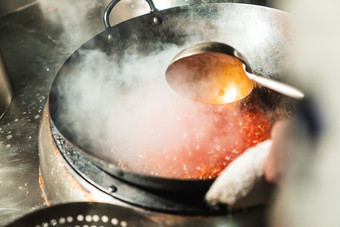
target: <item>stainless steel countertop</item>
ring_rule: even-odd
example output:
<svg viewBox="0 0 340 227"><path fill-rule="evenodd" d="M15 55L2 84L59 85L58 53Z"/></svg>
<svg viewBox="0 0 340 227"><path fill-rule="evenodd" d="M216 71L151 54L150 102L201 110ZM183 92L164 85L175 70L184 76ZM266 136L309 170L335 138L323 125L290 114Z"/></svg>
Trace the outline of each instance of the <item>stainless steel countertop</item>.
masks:
<svg viewBox="0 0 340 227"><path fill-rule="evenodd" d="M65 46L61 40L63 32L62 27L53 23L48 16L54 17L55 8L42 8L36 3L22 10L0 17L0 47L7 65L8 72L13 88L13 99L8 111L0 121L0 226L37 209L46 206L39 184L38 146L37 142L39 122L49 89L57 71L69 55L85 41L104 29L102 21L102 7L95 8L85 18L88 25L87 33L79 43L75 42L71 45Z"/></svg>

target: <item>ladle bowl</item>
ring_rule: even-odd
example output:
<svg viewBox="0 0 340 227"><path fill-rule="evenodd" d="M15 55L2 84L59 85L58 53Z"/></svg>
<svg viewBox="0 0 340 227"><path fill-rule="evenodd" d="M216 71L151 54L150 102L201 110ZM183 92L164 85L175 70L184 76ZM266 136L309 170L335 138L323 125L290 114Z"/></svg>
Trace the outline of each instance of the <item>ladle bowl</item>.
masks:
<svg viewBox="0 0 340 227"><path fill-rule="evenodd" d="M167 81L172 88L180 94L196 101L213 104L220 104L238 101L246 97L253 89L255 82L263 86L290 97L301 100L304 96L303 92L296 88L278 81L253 74L250 66L245 56L243 55L233 47L223 43L213 42L204 42L185 49L175 56L169 65L166 71L166 77Z"/></svg>

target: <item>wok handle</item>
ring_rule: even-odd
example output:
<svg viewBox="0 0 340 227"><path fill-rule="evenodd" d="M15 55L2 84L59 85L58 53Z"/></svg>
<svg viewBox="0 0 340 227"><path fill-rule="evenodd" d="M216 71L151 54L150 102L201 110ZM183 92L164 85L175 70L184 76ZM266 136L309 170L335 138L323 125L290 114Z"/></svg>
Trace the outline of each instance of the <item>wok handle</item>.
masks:
<svg viewBox="0 0 340 227"><path fill-rule="evenodd" d="M106 30L107 29L111 27L109 19L109 16L112 10L119 1L120 3L120 0L112 0L108 5L105 10L104 12L103 19ZM152 0L145 0L148 4L150 8L150 12L155 12L159 10L155 7L155 6Z"/></svg>

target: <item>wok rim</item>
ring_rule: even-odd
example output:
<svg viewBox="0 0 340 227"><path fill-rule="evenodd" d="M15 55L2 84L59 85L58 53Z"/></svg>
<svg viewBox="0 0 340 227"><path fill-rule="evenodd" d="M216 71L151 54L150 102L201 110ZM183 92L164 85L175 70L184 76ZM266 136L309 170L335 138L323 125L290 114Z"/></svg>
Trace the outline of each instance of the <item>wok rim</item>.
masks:
<svg viewBox="0 0 340 227"><path fill-rule="evenodd" d="M131 21L139 20L141 18L152 16L156 12L150 12L140 16L129 19L114 25L106 29L94 36L84 43L67 58L58 71L52 83L48 99L49 103L48 110L50 117L50 123L54 125L56 129L65 141L66 141L74 148L79 152L92 160L95 165L104 171L112 176L127 182L135 185L152 189L156 189L167 190L162 187L147 186L143 184L135 183L134 181L128 180L124 177L119 176L119 174L110 172L110 170L119 172L123 172L124 176L128 175L134 177L138 178L142 178L147 181L149 180L154 181L161 181L160 185L161 184L178 184L183 185L190 184L204 185L209 187L214 182L216 178L208 179L191 179L179 178L161 177L153 175L147 174L143 174L128 170L125 170L96 156L68 138L61 132L57 125L52 112L50 103L51 101L51 96L53 88L57 86L57 81L60 76L61 71L74 55L78 51L82 49L82 47L91 41L94 40L101 35L107 33L108 36L112 32L109 32L119 26L124 26L125 23L131 23ZM249 4L245 3L232 3L221 2L217 3L200 3L169 8L167 9L160 10L156 13L161 14L165 14L172 11L179 10L185 10L186 12L195 8L195 7L218 5L238 5L241 7L245 7L259 9L263 9L269 12L278 13L285 16L289 16L289 13L281 10L260 5ZM192 188L194 186L189 186L187 190L192 191L197 191ZM183 188L179 188L178 191L183 191ZM169 191L174 191L170 187ZM205 192L208 188L204 187Z"/></svg>

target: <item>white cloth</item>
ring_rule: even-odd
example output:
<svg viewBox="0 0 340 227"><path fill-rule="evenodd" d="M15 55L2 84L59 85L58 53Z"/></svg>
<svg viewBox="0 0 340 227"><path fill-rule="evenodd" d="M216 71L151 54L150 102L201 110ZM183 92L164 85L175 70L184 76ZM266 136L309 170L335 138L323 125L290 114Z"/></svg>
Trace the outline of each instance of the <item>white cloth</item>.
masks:
<svg viewBox="0 0 340 227"><path fill-rule="evenodd" d="M221 174L215 181L210 188L205 197L206 201L211 205L215 205L220 203L229 205L233 205L240 199L246 196L253 188L256 182L263 177L263 172L265 161L270 151L272 144L272 140L267 140L260 143L255 146L248 149L241 155L232 162Z"/></svg>

